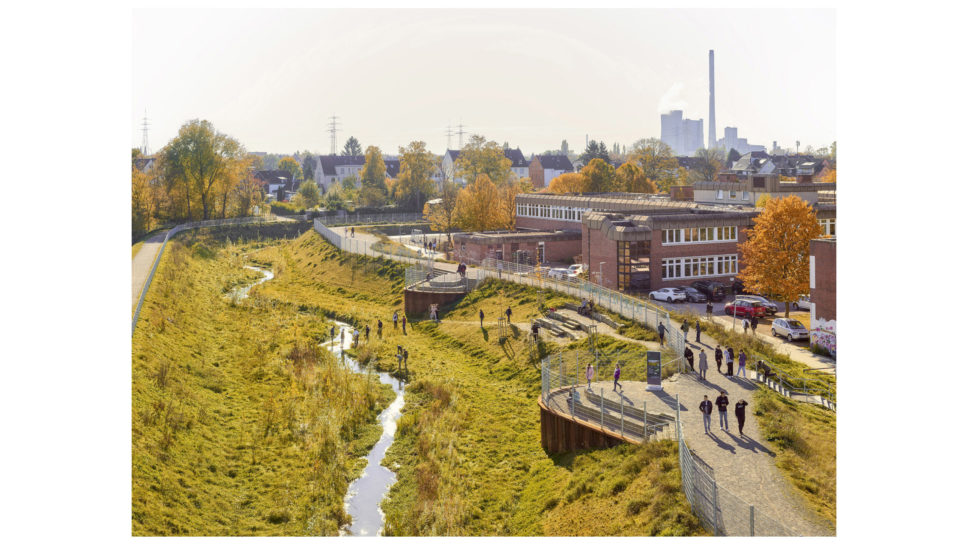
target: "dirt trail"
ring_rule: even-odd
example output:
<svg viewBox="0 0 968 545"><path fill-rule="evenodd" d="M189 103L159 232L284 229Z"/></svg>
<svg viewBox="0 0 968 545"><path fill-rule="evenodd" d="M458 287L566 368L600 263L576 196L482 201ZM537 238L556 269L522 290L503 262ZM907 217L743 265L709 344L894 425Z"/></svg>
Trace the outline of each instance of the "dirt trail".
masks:
<svg viewBox="0 0 968 545"><path fill-rule="evenodd" d="M154 235L145 241L138 253L132 259L132 310L136 306L145 283L153 265L155 259L168 231L165 230Z"/></svg>

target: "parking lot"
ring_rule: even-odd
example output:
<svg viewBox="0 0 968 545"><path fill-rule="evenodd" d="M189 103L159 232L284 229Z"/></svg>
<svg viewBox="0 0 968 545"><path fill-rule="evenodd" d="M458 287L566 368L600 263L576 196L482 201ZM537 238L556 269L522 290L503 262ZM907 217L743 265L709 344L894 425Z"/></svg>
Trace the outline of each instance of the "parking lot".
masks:
<svg viewBox="0 0 968 545"><path fill-rule="evenodd" d="M716 322L728 328L735 325L738 331L742 329L742 317L736 317L735 322L732 315L728 315L724 311L725 306L735 298L728 294L722 302L713 302L713 315ZM687 302L669 303L661 301L651 301L666 309L680 313L694 313L704 317L706 312L706 303L697 303ZM763 318L759 318L756 333L762 336L772 337L770 333L773 317L768 314ZM810 311L794 311L791 304L790 318L798 320L808 329L810 328ZM809 339L796 340L791 343L783 339L775 339L779 342L796 345L805 348L809 346ZM779 309L775 317L784 317L784 304L774 301Z"/></svg>

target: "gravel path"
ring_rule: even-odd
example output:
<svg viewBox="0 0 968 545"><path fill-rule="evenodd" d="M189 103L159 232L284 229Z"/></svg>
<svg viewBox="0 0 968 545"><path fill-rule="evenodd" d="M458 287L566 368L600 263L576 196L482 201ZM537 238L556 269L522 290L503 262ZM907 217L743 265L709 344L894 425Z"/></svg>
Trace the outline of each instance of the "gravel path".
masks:
<svg viewBox="0 0 968 545"><path fill-rule="evenodd" d="M167 233L167 229L154 235L145 241L138 253L132 259L132 310L136 306L147 278L151 270L154 261Z"/></svg>

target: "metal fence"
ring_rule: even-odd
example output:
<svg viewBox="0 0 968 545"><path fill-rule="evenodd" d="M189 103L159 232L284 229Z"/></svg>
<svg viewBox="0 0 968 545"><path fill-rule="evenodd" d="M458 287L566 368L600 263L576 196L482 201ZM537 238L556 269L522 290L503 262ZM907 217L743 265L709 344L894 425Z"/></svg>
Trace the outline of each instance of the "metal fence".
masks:
<svg viewBox="0 0 968 545"><path fill-rule="evenodd" d="M424 221L422 213L401 213L379 214L369 214L349 213L344 215L322 216L317 217L314 219L324 225L347 225L368 224L391 223L407 223L420 222Z"/></svg>
<svg viewBox="0 0 968 545"><path fill-rule="evenodd" d="M272 223L273 220L268 219L264 216L255 216L251 217L237 218L214 220L209 220L194 222L190 222L173 227L168 231L155 259L151 270L142 289L132 320L132 336L135 330L143 303L163 254L169 240L178 233L185 230L203 227L229 225L251 224L256 223Z"/></svg>

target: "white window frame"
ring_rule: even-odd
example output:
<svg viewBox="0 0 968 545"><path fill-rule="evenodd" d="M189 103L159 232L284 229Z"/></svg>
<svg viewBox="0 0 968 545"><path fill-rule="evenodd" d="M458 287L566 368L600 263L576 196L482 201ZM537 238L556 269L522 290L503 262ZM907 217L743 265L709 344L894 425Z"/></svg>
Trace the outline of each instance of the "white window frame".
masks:
<svg viewBox="0 0 968 545"><path fill-rule="evenodd" d="M701 256L673 258L666 258L662 260L662 280L670 280L708 278L727 276L736 274L738 266L738 254L722 254L724 255Z"/></svg>

